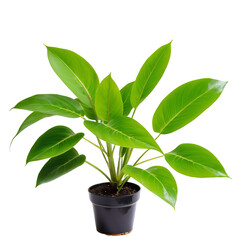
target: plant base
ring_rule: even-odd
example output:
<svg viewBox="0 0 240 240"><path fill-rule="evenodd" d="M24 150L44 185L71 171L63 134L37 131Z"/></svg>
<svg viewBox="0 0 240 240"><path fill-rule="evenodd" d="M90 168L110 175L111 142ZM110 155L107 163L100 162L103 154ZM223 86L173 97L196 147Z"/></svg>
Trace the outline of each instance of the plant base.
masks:
<svg viewBox="0 0 240 240"><path fill-rule="evenodd" d="M140 196L140 188L138 185L131 183L125 183L130 187L136 190L135 193L126 195L119 196L99 195L92 193L91 190L101 185L107 183L102 183L93 186L89 188L90 199L93 205L96 227L98 232L109 235L125 235L131 232L133 227L134 217L135 215L136 203Z"/></svg>

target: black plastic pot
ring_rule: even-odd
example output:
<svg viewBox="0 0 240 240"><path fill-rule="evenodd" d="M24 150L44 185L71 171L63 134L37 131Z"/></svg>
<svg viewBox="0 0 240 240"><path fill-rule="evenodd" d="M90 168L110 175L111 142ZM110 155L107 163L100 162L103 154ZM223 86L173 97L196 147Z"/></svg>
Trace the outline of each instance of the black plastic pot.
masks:
<svg viewBox="0 0 240 240"><path fill-rule="evenodd" d="M96 227L98 232L103 233L109 235L120 235L129 233L133 227L133 223L135 214L136 204L140 196L140 188L138 185L128 182L127 185L136 190L136 192L132 194L128 195L118 196L104 196L95 194L90 192L94 188L104 183L97 184L92 186L88 189L89 193L90 199L93 205Z"/></svg>

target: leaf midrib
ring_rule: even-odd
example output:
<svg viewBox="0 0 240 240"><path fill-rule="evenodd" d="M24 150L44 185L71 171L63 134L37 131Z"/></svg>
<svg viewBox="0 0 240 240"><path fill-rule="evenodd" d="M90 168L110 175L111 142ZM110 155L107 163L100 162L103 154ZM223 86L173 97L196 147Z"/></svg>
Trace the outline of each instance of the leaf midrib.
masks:
<svg viewBox="0 0 240 240"><path fill-rule="evenodd" d="M62 167L73 161L77 158L81 156L82 155L78 155L74 157L69 160L63 164L59 166L51 171L51 174L53 174Z"/></svg>
<svg viewBox="0 0 240 240"><path fill-rule="evenodd" d="M162 186L165 191L169 194L168 192L160 180L153 174L146 169L145 171L157 180Z"/></svg>
<svg viewBox="0 0 240 240"><path fill-rule="evenodd" d="M167 153L167 154L175 156L185 160L192 163L194 165L195 164L200 166L206 169L208 169L216 171L222 173L220 171L208 166L204 165L200 164L202 163L194 162L194 161L190 159L174 153Z"/></svg>
<svg viewBox="0 0 240 240"><path fill-rule="evenodd" d="M125 133L122 132L114 128L113 128L110 126L106 124L102 123L104 126L112 130L113 131L118 133L132 140L133 139L135 141L137 141L145 144L146 145L153 147L154 146L149 145L148 143L142 142L142 141L137 139L125 134ZM155 147L154 149L156 149Z"/></svg>
<svg viewBox="0 0 240 240"><path fill-rule="evenodd" d="M109 121L110 109L110 88L111 90L110 86L110 82L108 80L108 90L107 95L108 93L107 100L107 121Z"/></svg>
<svg viewBox="0 0 240 240"><path fill-rule="evenodd" d="M82 115L77 113L77 112L72 111L69 109L64 108L57 105L51 104L31 104L31 106L52 106L65 111L68 112L69 112L81 117ZM35 110L39 112L41 111L37 110ZM48 112L47 114L49 114Z"/></svg>
<svg viewBox="0 0 240 240"><path fill-rule="evenodd" d="M192 104L198 99L210 91L212 89L208 89L208 90L199 95L198 97L191 101L186 105L178 112L166 123L159 133L160 135L163 131L169 124L170 123L182 112L189 106Z"/></svg>
<svg viewBox="0 0 240 240"><path fill-rule="evenodd" d="M156 67L160 60L160 59L164 53L165 52L162 52L154 66L152 70L149 74L145 82L140 95L138 98L137 103L137 107L139 104L142 96L147 83L148 83L149 79L154 71Z"/></svg>
<svg viewBox="0 0 240 240"><path fill-rule="evenodd" d="M79 133L75 134L74 133L69 136L63 139L52 146L41 152L36 155L31 159L34 160L38 160L36 158L40 155L44 153L45 153L51 149L52 149L63 142L72 137L78 134Z"/></svg>

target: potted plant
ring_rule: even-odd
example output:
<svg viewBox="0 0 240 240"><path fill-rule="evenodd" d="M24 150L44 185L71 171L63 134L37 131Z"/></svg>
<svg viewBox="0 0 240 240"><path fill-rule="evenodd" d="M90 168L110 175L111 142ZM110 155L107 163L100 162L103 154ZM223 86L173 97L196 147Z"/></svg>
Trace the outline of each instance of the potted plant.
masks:
<svg viewBox="0 0 240 240"><path fill-rule="evenodd" d="M36 186L53 180L84 164L88 164L105 176L108 182L97 184L89 188L90 199L93 204L97 229L100 233L111 234L125 234L131 231L136 203L139 198L140 189L138 185L128 182L131 177L175 208L177 197L177 184L171 172L163 166L155 166L145 169L138 167L144 163L163 157L171 167L178 172L188 176L201 178L212 177L229 177L222 165L214 155L206 149L198 145L186 143L180 145L170 152L165 153L156 142L160 135L169 134L183 127L192 121L216 101L224 89L227 82L206 78L190 81L178 87L163 99L154 113L152 122L153 130L157 134L155 138L138 122L134 118L134 114L143 100L150 94L161 78L169 62L171 51L171 42L156 50L145 62L139 72L135 81L128 84L120 90L110 75L100 82L94 69L84 58L69 50L47 46L48 59L54 71L70 90L76 95L77 99L55 94L39 94L20 101L14 108L28 110L33 112L24 120L15 137L23 130L41 119L56 115L73 118L81 118L84 122L85 127L96 136L96 143L85 138L83 133L74 133L70 128L63 126L55 126L41 135L33 145L27 157L27 163L44 159L50 158L41 170L38 176ZM81 139L90 143L100 152L109 170L109 174L104 172L92 162L87 161L85 155L80 155L74 147ZM135 148L145 149L141 156L130 163L131 154ZM155 157L143 160L143 156L150 150L154 150L159 154Z"/></svg>

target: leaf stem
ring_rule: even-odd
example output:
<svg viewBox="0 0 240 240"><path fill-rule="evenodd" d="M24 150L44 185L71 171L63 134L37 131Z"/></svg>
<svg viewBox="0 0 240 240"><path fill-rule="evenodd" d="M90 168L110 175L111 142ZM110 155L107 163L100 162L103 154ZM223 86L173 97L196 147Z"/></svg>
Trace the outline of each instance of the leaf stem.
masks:
<svg viewBox="0 0 240 240"><path fill-rule="evenodd" d="M163 155L156 157L145 160L139 163L138 163L140 160L150 149L147 149L136 161L133 165L134 166L144 163L148 161L149 161L165 156ZM118 192L120 192L120 191L126 182L131 178L130 176L126 176L124 180L123 180L121 184L118 188ZM156 140L158 139L161 133L159 133L159 135L154 139ZM135 112L134 110L132 117L133 117ZM124 166L123 164L122 168Z"/></svg>
<svg viewBox="0 0 240 240"><path fill-rule="evenodd" d="M119 179L120 175L120 172L122 160L122 155L123 147L120 147L119 150L118 164L117 167L117 179L120 180L122 179Z"/></svg>
<svg viewBox="0 0 240 240"><path fill-rule="evenodd" d="M156 140L160 137L161 133L161 131L155 139Z"/></svg>
<svg viewBox="0 0 240 240"><path fill-rule="evenodd" d="M132 114L131 118L133 118L137 108L134 108L134 110Z"/></svg>
<svg viewBox="0 0 240 240"><path fill-rule="evenodd" d="M126 153L122 164L121 166L121 170L126 164L127 166L127 162L128 163L132 153L133 149L134 148L129 148ZM121 180L124 175L122 172L119 177L119 182Z"/></svg>
<svg viewBox="0 0 240 240"><path fill-rule="evenodd" d="M136 166L149 161L163 157L165 155L161 155L159 156L145 160L141 162L135 164L132 166Z"/></svg>
<svg viewBox="0 0 240 240"><path fill-rule="evenodd" d="M93 145L99 149L103 152L107 154L105 150L105 149L102 148L96 144L89 140L83 137L83 139Z"/></svg>
<svg viewBox="0 0 240 240"><path fill-rule="evenodd" d="M143 152L141 156L137 159L133 165L134 166L138 163L143 156L150 150L148 149L144 152Z"/></svg>
<svg viewBox="0 0 240 240"><path fill-rule="evenodd" d="M85 117L79 114L78 116L82 118L83 120L87 120Z"/></svg>
<svg viewBox="0 0 240 240"><path fill-rule="evenodd" d="M105 176L108 180L109 181L111 182L111 180L103 171L93 164L87 161L85 161L85 162L97 170Z"/></svg>
<svg viewBox="0 0 240 240"><path fill-rule="evenodd" d="M105 151L100 150L102 151L101 152L108 167L109 163L104 153L106 153L106 155L108 155L101 142L99 138L97 137L96 137L100 147L101 148Z"/></svg>
<svg viewBox="0 0 240 240"><path fill-rule="evenodd" d="M117 187L117 191L120 192L120 191L124 185L130 178L128 175L122 182L120 186Z"/></svg>
<svg viewBox="0 0 240 240"><path fill-rule="evenodd" d="M136 161L133 165L134 167L140 160L140 159L151 149L147 149ZM157 137L154 139L157 140L159 138L160 134L160 132Z"/></svg>
<svg viewBox="0 0 240 240"><path fill-rule="evenodd" d="M110 143L106 143L107 145L108 160L109 166L108 164L111 178L112 181L110 182L114 182L116 183L117 181L116 172L114 160L113 156L112 145Z"/></svg>

